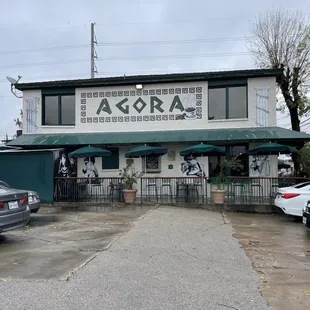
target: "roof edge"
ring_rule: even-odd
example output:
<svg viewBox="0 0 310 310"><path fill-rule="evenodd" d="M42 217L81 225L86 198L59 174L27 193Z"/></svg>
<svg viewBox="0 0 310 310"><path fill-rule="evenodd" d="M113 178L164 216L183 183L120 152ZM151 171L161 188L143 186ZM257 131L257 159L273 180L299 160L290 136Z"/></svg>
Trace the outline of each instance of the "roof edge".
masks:
<svg viewBox="0 0 310 310"><path fill-rule="evenodd" d="M239 78L263 77L280 76L284 70L281 69L249 69L245 70L220 71L206 72L178 73L151 75L139 75L111 77L88 79L61 80L40 82L20 83L15 84L15 88L21 91L25 90L45 88L53 88L80 87L113 86L133 84L144 83L144 84L159 83L185 82L190 81L204 81L216 79Z"/></svg>

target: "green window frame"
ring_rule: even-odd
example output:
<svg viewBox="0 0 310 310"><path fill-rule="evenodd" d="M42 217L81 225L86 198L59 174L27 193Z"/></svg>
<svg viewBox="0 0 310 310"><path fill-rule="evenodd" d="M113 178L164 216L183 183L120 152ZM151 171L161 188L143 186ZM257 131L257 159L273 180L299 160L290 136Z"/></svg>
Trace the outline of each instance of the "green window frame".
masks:
<svg viewBox="0 0 310 310"><path fill-rule="evenodd" d="M247 80L245 79L238 80L240 79L236 80L226 81L210 81L208 87L208 120L234 119L244 118L248 118L248 89ZM231 89L235 89L238 88L245 88L245 115L243 115L239 117L232 117L229 112L230 108L230 91ZM212 106L210 103L210 91L214 90L218 90L223 89L225 92L225 106L224 110L225 110L223 117L214 117L214 115L212 115L212 111L210 111L210 105Z"/></svg>
<svg viewBox="0 0 310 310"><path fill-rule="evenodd" d="M115 148L111 149L107 149L111 152L111 155L110 156L102 157L102 170L118 170L119 168L119 148Z"/></svg>
<svg viewBox="0 0 310 310"><path fill-rule="evenodd" d="M48 89L46 90L42 90L42 125L45 126L74 126L76 122L75 110L76 106L75 101L75 90L73 89L57 90L59 89ZM48 97L53 97L56 102L57 106L57 114L56 119L58 120L52 123L47 123L46 120L46 110L47 110L46 106L47 102L46 102ZM72 117L73 121L71 122L67 122L63 121L63 108L64 104L63 103L63 99L69 96L73 96L74 98L74 102L72 112L70 113L70 117Z"/></svg>

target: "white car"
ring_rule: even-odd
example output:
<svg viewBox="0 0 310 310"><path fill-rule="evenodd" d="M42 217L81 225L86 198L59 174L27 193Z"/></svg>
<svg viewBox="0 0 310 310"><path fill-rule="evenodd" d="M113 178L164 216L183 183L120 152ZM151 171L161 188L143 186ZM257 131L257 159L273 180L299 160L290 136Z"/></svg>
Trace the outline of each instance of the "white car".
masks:
<svg viewBox="0 0 310 310"><path fill-rule="evenodd" d="M303 209L310 198L310 182L301 183L288 187L278 188L277 194L274 203L276 206L283 210L285 214L301 218L303 215Z"/></svg>

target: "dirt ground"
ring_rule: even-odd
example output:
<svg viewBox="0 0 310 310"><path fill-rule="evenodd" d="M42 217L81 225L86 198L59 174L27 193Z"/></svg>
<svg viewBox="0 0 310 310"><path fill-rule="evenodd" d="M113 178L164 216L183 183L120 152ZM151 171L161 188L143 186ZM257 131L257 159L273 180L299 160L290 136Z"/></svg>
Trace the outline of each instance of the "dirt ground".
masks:
<svg viewBox="0 0 310 310"><path fill-rule="evenodd" d="M264 283L262 292L263 296L267 297L271 309L292 310L300 310L310 309L310 230L300 223L284 215L269 215L237 213L226 213L231 222L236 232L235 237L239 239L240 244L244 247L246 253L252 261L253 268L259 273Z"/></svg>

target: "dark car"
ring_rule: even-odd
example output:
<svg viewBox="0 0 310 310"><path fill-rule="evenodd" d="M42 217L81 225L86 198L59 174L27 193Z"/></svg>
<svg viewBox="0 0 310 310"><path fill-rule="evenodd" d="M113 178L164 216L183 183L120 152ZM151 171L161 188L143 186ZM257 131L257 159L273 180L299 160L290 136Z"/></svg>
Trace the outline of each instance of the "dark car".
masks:
<svg viewBox="0 0 310 310"><path fill-rule="evenodd" d="M28 201L29 207L31 211L31 212L36 213L40 208L40 198L38 193L34 191L28 190L27 189L28 195ZM0 180L0 188L5 188L12 189L12 187L8 184L5 182Z"/></svg>
<svg viewBox="0 0 310 310"><path fill-rule="evenodd" d="M310 228L310 200L309 200L306 205L304 209L303 210L303 220L302 220L304 225L308 228Z"/></svg>
<svg viewBox="0 0 310 310"><path fill-rule="evenodd" d="M28 191L19 190L8 188L0 187L0 233L15 229L22 228L26 225L30 218L30 209L28 205Z"/></svg>

